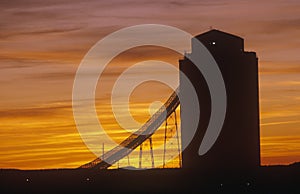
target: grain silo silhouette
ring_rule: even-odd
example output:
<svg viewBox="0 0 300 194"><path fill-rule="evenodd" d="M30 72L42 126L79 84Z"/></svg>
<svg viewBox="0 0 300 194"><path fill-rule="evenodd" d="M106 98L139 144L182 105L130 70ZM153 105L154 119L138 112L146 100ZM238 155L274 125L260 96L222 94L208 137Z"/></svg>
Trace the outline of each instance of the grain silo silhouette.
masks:
<svg viewBox="0 0 300 194"><path fill-rule="evenodd" d="M240 37L217 30L211 30L207 32L199 35L194 38L199 40L210 52L216 61L222 74L225 84L227 95L227 110L223 127L221 132L217 140L211 149L203 156L198 156L198 150L209 122L211 107L211 102L209 90L206 81L196 66L186 57L179 61L180 70L186 74L194 86L197 92L200 105L200 118L194 118L191 107L184 106L184 102L189 100L188 89L184 88L185 84L183 79L180 79L180 89L182 97L181 108L187 115L181 115L181 125L182 135L189 133L188 124L193 119L199 119L199 125L195 136L192 141L182 154L182 158L183 168L197 170L207 170L211 172L215 170L219 172L241 172L250 171L256 168L260 165L260 150L259 127L259 105L258 82L258 60L255 52L244 52L244 40ZM197 55L197 51L193 46L193 39L192 41L192 53Z"/></svg>

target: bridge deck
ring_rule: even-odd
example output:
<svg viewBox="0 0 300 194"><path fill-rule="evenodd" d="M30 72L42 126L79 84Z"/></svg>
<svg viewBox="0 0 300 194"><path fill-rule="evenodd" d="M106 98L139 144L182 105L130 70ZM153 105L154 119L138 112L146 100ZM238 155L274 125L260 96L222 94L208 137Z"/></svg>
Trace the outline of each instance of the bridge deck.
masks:
<svg viewBox="0 0 300 194"><path fill-rule="evenodd" d="M80 168L89 168L106 169L115 163L129 154L137 147L154 134L155 132L161 125L176 109L180 103L178 96L179 94L179 88L177 88L168 99L160 109L154 114L152 116L141 128L127 138L119 145L104 154L100 157L90 162L79 167ZM104 157L104 160L100 159Z"/></svg>

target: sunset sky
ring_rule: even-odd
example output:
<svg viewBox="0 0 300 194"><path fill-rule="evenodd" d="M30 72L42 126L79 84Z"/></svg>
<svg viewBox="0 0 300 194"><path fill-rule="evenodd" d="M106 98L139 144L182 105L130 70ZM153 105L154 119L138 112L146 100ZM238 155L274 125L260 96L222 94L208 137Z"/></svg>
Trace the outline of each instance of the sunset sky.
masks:
<svg viewBox="0 0 300 194"><path fill-rule="evenodd" d="M74 123L72 108L72 90L75 73L82 59L92 46L103 37L121 28L139 24L155 23L174 26L195 35L208 31L211 27L237 35L245 39L245 50L256 52L259 59L261 130L261 161L263 165L289 164L300 160L300 0L255 0L251 1L237 0L226 0L150 1L139 0L125 1L119 0L103 1L61 0L44 1L32 0L25 1L17 0L13 1L3 0L0 3L0 140L0 168L40 169L45 168L74 168L92 160L96 157L83 143ZM129 134L116 124L110 105L110 92L117 77L128 67L143 60L163 60L178 67L178 60L181 56L169 50L155 47L143 47L129 50L117 57L111 62L98 83L96 95L97 113L107 132L116 142L120 142ZM135 119L143 123L149 118L149 105L154 101L164 101L172 92L170 88L155 82L147 82L135 89L130 99L131 112ZM168 74L158 67L155 72L140 72L144 73L156 73L173 80L179 79L177 74ZM162 144L162 129L154 138L156 146ZM137 152L131 156L132 163L137 162ZM137 79L142 74L132 75L131 79ZM156 160L161 160L161 152L158 151ZM106 145L105 150L109 150L111 145Z"/></svg>

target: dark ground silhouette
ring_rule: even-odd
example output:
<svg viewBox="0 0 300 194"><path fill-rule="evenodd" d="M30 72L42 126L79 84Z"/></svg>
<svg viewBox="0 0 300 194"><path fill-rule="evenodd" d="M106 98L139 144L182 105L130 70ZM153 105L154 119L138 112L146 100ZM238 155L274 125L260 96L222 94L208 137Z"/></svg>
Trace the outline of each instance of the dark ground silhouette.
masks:
<svg viewBox="0 0 300 194"><path fill-rule="evenodd" d="M0 189L1 193L136 193L225 193L300 193L300 163L287 166L277 166L261 167L249 174L244 173L232 175L219 173L211 171L192 171L181 169L157 169L136 171L128 170L107 170L99 171L83 169L33 170L0 170Z"/></svg>

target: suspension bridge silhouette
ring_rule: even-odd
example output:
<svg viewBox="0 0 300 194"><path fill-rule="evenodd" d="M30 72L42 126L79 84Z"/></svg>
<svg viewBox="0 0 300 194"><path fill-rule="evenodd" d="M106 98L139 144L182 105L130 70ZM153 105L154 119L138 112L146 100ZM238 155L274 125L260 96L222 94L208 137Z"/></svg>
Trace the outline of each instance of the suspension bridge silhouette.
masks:
<svg viewBox="0 0 300 194"><path fill-rule="evenodd" d="M225 166L236 169L250 170L260 165L259 124L258 74L258 60L255 52L248 52L244 51L244 40L237 36L214 29L194 37L198 40L207 48L215 59L222 74L225 83L227 95L227 113L221 133L211 151L201 157L198 154L198 150L209 123L211 112L211 98L209 89L205 79L196 64L193 64L188 58L189 53L185 54L184 59L179 60L179 69L186 75L193 85L198 96L201 114L201 118L192 111L195 105L189 103L191 93L187 86L187 81L180 76L180 86L173 93L164 104L142 127L132 134L117 146L89 163L80 166L80 168L97 169L106 169L123 158L127 156L135 149L149 139L150 141L152 165L154 162L151 137L168 118L172 113L176 113L176 109L181 103L181 128L182 136L187 136L191 133L189 124L194 120L200 121L195 136L190 144L179 158L182 162L184 168L195 168L206 168L212 166L223 171ZM194 40L192 40L192 54L196 55L200 52L195 46ZM177 134L178 132L177 122L175 123ZM240 159L236 161L237 156Z"/></svg>

